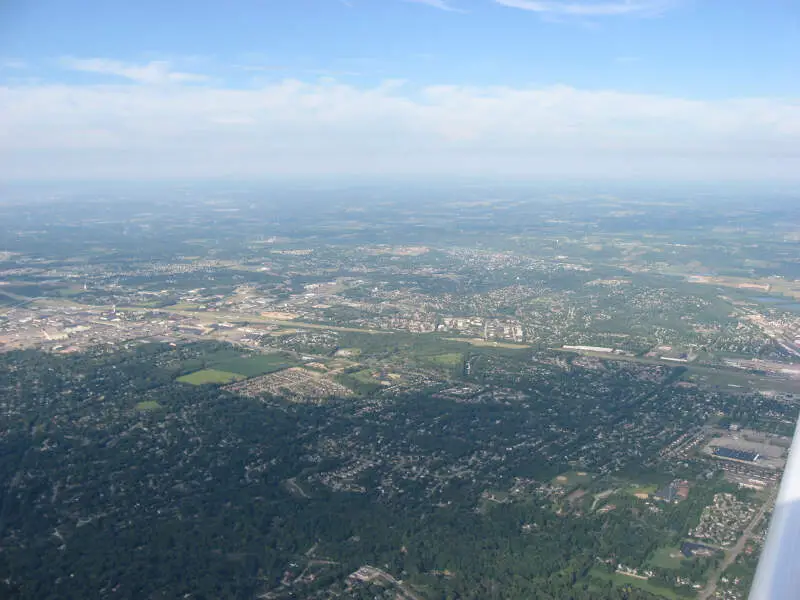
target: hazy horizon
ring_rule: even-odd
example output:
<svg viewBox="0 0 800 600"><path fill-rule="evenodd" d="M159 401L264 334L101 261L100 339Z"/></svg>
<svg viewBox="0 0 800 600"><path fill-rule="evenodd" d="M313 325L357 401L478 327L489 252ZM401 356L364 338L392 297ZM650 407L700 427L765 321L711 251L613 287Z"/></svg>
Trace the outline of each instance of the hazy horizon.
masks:
<svg viewBox="0 0 800 600"><path fill-rule="evenodd" d="M124 8L90 0L70 7L58 2L7 3L0 11L0 178L7 180L217 178L350 176L475 176L540 178L706 180L796 180L800 171L800 91L796 83L798 11L790 5L743 3L734 11L699 0L546 2L514 0L404 0L240 3L236 7L146 2Z"/></svg>

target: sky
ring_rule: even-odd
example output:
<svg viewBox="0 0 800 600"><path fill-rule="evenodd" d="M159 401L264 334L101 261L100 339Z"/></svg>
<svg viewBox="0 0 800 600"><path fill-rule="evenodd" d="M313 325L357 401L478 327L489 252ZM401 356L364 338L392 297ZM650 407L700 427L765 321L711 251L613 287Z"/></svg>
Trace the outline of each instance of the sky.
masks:
<svg viewBox="0 0 800 600"><path fill-rule="evenodd" d="M681 180L800 180L800 4L791 0L139 0L0 0L0 180L152 180L176 178L267 178L275 176L480 176L540 179L591 178Z"/></svg>

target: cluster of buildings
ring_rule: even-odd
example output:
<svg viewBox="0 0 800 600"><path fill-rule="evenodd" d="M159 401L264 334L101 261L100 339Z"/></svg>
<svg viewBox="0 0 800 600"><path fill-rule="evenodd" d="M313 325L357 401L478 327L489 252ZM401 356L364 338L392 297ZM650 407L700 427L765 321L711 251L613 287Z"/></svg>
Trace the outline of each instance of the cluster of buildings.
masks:
<svg viewBox="0 0 800 600"><path fill-rule="evenodd" d="M225 386L225 390L248 397L257 397L264 394L286 398L293 401L318 403L332 397L346 397L352 395L352 391L334 380L326 374L318 373L302 367L293 367L276 372L248 379Z"/></svg>
<svg viewBox="0 0 800 600"><path fill-rule="evenodd" d="M730 547L736 542L744 529L753 519L757 511L756 507L752 503L739 500L731 493L720 493L715 495L712 503L704 509L699 524L688 533L691 537L719 547Z"/></svg>
<svg viewBox="0 0 800 600"><path fill-rule="evenodd" d="M684 480L676 480L658 490L653 496L653 499L669 503L678 503L687 499L690 491L690 486L688 481Z"/></svg>

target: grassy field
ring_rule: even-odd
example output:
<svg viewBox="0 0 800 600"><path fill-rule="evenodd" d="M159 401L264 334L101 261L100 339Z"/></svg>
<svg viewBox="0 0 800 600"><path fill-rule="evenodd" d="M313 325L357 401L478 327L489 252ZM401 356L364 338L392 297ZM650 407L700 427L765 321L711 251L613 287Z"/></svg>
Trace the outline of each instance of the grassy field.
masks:
<svg viewBox="0 0 800 600"><path fill-rule="evenodd" d="M683 557L678 548L674 547L663 547L658 549L650 560L650 564L655 567L666 569L677 569L680 567Z"/></svg>
<svg viewBox="0 0 800 600"><path fill-rule="evenodd" d="M79 295L84 292L83 288L79 286L68 286L58 290L59 295L63 297L70 297Z"/></svg>
<svg viewBox="0 0 800 600"><path fill-rule="evenodd" d="M366 395L374 392L378 390L382 387L378 380L373 375L374 371L370 369L363 369L353 373L344 373L340 374L335 377L336 381L347 387L356 393Z"/></svg>
<svg viewBox="0 0 800 600"><path fill-rule="evenodd" d="M703 386L723 388L729 391L738 389L744 392L754 390L773 390L797 393L800 389L800 385L796 380L786 379L779 379L745 371L726 368L716 368L709 366L693 365L688 368L687 374L683 378ZM738 388L731 386L739 386Z"/></svg>
<svg viewBox="0 0 800 600"><path fill-rule="evenodd" d="M247 378L237 373L222 371L214 369L203 369L178 378L177 381L194 385L199 385L211 383L218 384L223 384Z"/></svg>
<svg viewBox="0 0 800 600"><path fill-rule="evenodd" d="M184 373L189 373L207 368L216 368L217 365L230 360L234 360L240 358L243 353L232 348L220 348L207 349L203 348L202 356L182 361L181 368ZM228 369L218 369L221 370L230 370Z"/></svg>
<svg viewBox="0 0 800 600"><path fill-rule="evenodd" d="M647 493L648 495L652 495L658 491L658 484L638 484L634 483L624 489L624 492L634 496L638 493Z"/></svg>
<svg viewBox="0 0 800 600"><path fill-rule="evenodd" d="M687 365L665 361L654 358L601 353L586 351L578 351L579 354L603 359L648 364L657 364L672 367L685 366L687 370L680 378L703 386L719 388L723 388L729 391L737 389L728 384L739 386L741 391L760 390L776 390L797 393L800 388L800 384L790 379L778 379L731 368L693 363ZM559 352L576 352L560 348L551 348L551 350Z"/></svg>
<svg viewBox="0 0 800 600"><path fill-rule="evenodd" d="M291 335L298 333L299 330L295 328L280 328L267 334L271 337L279 337Z"/></svg>
<svg viewBox="0 0 800 600"><path fill-rule="evenodd" d="M288 355L280 353L266 354L248 356L239 356L219 361L212 361L211 366L215 369L222 371L238 374L247 377L253 377L274 372L300 364L299 362Z"/></svg>
<svg viewBox="0 0 800 600"><path fill-rule="evenodd" d="M573 487L590 484L593 478L591 474L583 471L578 472L576 471L569 471L554 478L551 482L554 485L561 485L565 487Z"/></svg>
<svg viewBox="0 0 800 600"><path fill-rule="evenodd" d="M599 568L596 567L590 570L590 576L606 581L611 581L617 586L623 587L628 586L637 588L663 598L670 600L680 600L685 597L678 594L672 590L655 585L647 580L640 579L616 573L611 574Z"/></svg>
<svg viewBox="0 0 800 600"><path fill-rule="evenodd" d="M481 511L485 511L508 501L509 497L509 493L507 491L499 490L487 490L482 495L479 501L479 506Z"/></svg>
<svg viewBox="0 0 800 600"><path fill-rule="evenodd" d="M199 310L203 307L199 304L193 303L179 303L169 307L176 310L186 310L191 311L195 310Z"/></svg>
<svg viewBox="0 0 800 600"><path fill-rule="evenodd" d="M158 410L162 408L158 402L154 401L144 401L136 404L135 408L137 411L146 412L154 411Z"/></svg>
<svg viewBox="0 0 800 600"><path fill-rule="evenodd" d="M465 343L479 347L491 347L511 349L530 349L530 345L498 341L486 340L479 338L442 338L448 341Z"/></svg>
<svg viewBox="0 0 800 600"><path fill-rule="evenodd" d="M185 314L201 320L212 322L228 321L235 323L247 322L250 323L267 323L282 326L288 323L284 320L267 318L254 314L246 314L222 312L218 311L210 312L197 312L189 310L183 310L177 309L174 305L169 307L165 307L161 310L177 314ZM314 329L331 330L344 332L386 334L386 331L337 326L332 325L299 321L289 322L294 329Z"/></svg>
<svg viewBox="0 0 800 600"><path fill-rule="evenodd" d="M446 353L433 356L428 359L428 361L436 365L450 367L458 367L463 361L463 354L459 353Z"/></svg>

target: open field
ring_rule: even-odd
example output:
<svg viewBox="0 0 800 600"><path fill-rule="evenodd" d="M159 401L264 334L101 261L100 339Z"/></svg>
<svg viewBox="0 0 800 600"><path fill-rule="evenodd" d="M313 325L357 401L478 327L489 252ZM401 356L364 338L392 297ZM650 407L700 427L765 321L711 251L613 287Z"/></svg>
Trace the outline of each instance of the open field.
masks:
<svg viewBox="0 0 800 600"><path fill-rule="evenodd" d="M706 386L724 388L729 391L738 389L742 391L761 390L774 390L782 392L796 393L800 392L800 381L785 378L771 377L730 368L693 365L688 367L687 373L682 377L687 380Z"/></svg>
<svg viewBox="0 0 800 600"><path fill-rule="evenodd" d="M240 374L212 369L205 369L182 376L176 380L193 385L201 385L210 383L217 384L223 384L246 379L246 377Z"/></svg>
<svg viewBox="0 0 800 600"><path fill-rule="evenodd" d="M237 323L245 322L252 323L261 323L279 325L289 325L294 329L317 329L363 333L387 334L392 332L387 331L348 327L297 321L287 321L283 319L268 318L255 314L234 313L217 311L211 312L199 312L180 310L172 306L159 309L159 311L193 317L208 322L218 322L225 321Z"/></svg>
<svg viewBox="0 0 800 600"><path fill-rule="evenodd" d="M560 485L566 487L575 487L581 485L588 485L593 479L592 475L583 471L569 471L554 478L551 483L555 485Z"/></svg>
<svg viewBox="0 0 800 600"><path fill-rule="evenodd" d="M658 484L632 484L624 489L624 492L631 495L635 495L641 493L645 493L649 495L655 494L658 490Z"/></svg>
<svg viewBox="0 0 800 600"><path fill-rule="evenodd" d="M782 296L791 298L800 299L800 283L772 278L751 278L724 276L706 276L688 275L687 279L693 283L729 287L749 291L756 291L766 294L770 293L777 296Z"/></svg>
<svg viewBox="0 0 800 600"><path fill-rule="evenodd" d="M336 381L349 389L357 393L366 395L374 392L378 390L382 387L378 379L373 376L374 371L368 369L364 369L353 373L342 373L334 377Z"/></svg>
<svg viewBox="0 0 800 600"><path fill-rule="evenodd" d="M230 359L226 359L218 362L212 361L212 367L221 371L234 373L242 375L246 377L253 377L270 373L297 365L299 362L287 354L281 353L265 354L250 356L242 356Z"/></svg>
<svg viewBox="0 0 800 600"><path fill-rule="evenodd" d="M299 330L294 328L286 328L280 327L280 328L270 332L267 334L271 337L279 337L286 336L298 333Z"/></svg>
<svg viewBox="0 0 800 600"><path fill-rule="evenodd" d="M492 347L512 349L528 349L532 347L530 345L507 342L503 342L490 340L486 340L479 338L442 338L448 341L467 343L474 346L481 347Z"/></svg>
<svg viewBox="0 0 800 600"><path fill-rule="evenodd" d="M603 352L587 350L570 349L559 347L552 347L548 349L555 352L560 352L576 354L607 360L630 362L655 365L662 365L674 367L681 366L681 363L676 363L655 358Z"/></svg>
<svg viewBox="0 0 800 600"><path fill-rule="evenodd" d="M462 363L464 358L461 353L447 353L433 356L428 359L429 362L436 365L450 367L457 367Z"/></svg>
<svg viewBox="0 0 800 600"><path fill-rule="evenodd" d="M194 303L177 303L171 307L177 310L188 310L186 311L200 310L202 307L202 305Z"/></svg>
<svg viewBox="0 0 800 600"><path fill-rule="evenodd" d="M611 581L615 584L621 586L628 586L640 589L660 597L670 600L679 600L684 597L669 589L655 585L648 580L640 579L618 573L609 573L596 567L590 570L590 576L599 579L606 581Z"/></svg>
<svg viewBox="0 0 800 600"><path fill-rule="evenodd" d="M771 377L725 366L705 365L694 363L688 364L676 363L655 358L587 351L558 348L549 348L553 351L573 353L608 360L667 366L672 368L684 366L686 370L681 379L706 386L717 387L723 387L729 390L735 390L737 385L742 391L761 390L773 390L796 393L800 392L800 381L785 378Z"/></svg>
<svg viewBox="0 0 800 600"><path fill-rule="evenodd" d="M211 312L182 309L180 304L158 308L157 312L186 316L210 323L216 323L224 321L239 323L245 322L271 324L285 327L290 326L294 332L300 329L318 329L369 334L391 334L392 331L361 328L345 327L324 324L266 318L257 314L250 314L215 311ZM56 308L69 307L78 309L111 310L112 305L91 305L80 303L64 298L55 299L51 298L38 298L33 301L39 306ZM116 306L117 312L133 311L142 310L136 306ZM281 336L289 331L283 331Z"/></svg>
<svg viewBox="0 0 800 600"><path fill-rule="evenodd" d="M84 291L82 286L71 286L65 287L58 290L59 295L63 297L70 297L75 296L80 294Z"/></svg>
<svg viewBox="0 0 800 600"><path fill-rule="evenodd" d="M135 408L137 411L146 412L154 411L158 410L162 408L158 402L154 401L144 401L136 404Z"/></svg>
<svg viewBox="0 0 800 600"><path fill-rule="evenodd" d="M282 321L288 321L293 320L301 316L295 313L275 311L267 311L260 314L265 318Z"/></svg>
<svg viewBox="0 0 800 600"><path fill-rule="evenodd" d="M675 547L663 547L658 549L650 560L652 566L664 569L677 569L680 567L683 557L679 549Z"/></svg>

